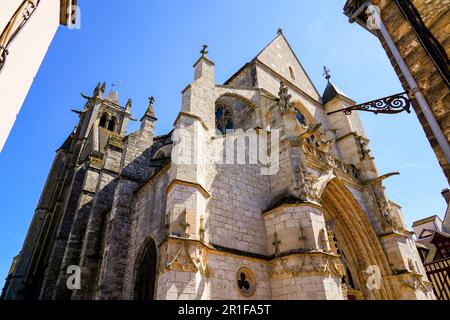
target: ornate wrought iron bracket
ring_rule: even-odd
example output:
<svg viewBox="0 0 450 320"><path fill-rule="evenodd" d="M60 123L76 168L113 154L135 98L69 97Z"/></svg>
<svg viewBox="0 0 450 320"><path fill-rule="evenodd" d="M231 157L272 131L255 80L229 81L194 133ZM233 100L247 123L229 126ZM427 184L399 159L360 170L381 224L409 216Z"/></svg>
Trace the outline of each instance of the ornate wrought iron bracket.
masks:
<svg viewBox="0 0 450 320"><path fill-rule="evenodd" d="M329 115L340 112L344 112L346 115L350 115L354 111L364 111L371 112L375 114L381 113L392 114L400 113L404 111L410 113L412 104L407 92L401 93L375 100L353 106L341 109L332 112L326 113Z"/></svg>
<svg viewBox="0 0 450 320"><path fill-rule="evenodd" d="M8 48L16 36L19 32L24 26L36 10L41 0L23 0L23 1L19 8L15 12L13 16L8 23L4 29L0 34L0 71L5 64L8 53Z"/></svg>

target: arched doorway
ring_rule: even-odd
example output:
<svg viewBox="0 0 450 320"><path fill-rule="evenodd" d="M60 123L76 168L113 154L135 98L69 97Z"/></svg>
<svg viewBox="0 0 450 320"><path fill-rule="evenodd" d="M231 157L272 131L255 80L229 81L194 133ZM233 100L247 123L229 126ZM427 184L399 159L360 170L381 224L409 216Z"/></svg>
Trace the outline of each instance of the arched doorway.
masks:
<svg viewBox="0 0 450 320"><path fill-rule="evenodd" d="M138 259L137 266L136 280L135 287L135 299L140 300L153 300L154 296L156 275L157 258L156 247L155 243L153 239L149 239L146 244L141 254Z"/></svg>
<svg viewBox="0 0 450 320"><path fill-rule="evenodd" d="M321 195L321 203L323 207L325 219L330 229L330 223L337 253L339 254L345 268L345 274L341 281L347 287L349 299L395 299L395 294L389 279L390 271L387 258L384 253L380 243L370 223L368 218L351 193L339 178L335 178L328 182ZM367 287L367 270L370 265L377 266L381 271L382 281L378 289L372 290Z"/></svg>

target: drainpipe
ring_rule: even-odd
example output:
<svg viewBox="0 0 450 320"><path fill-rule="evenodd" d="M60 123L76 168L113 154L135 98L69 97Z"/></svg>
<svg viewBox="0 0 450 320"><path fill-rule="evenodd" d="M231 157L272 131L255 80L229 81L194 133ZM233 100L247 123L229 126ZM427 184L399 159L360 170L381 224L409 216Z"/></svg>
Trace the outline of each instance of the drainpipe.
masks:
<svg viewBox="0 0 450 320"><path fill-rule="evenodd" d="M412 92L434 135L441 149L448 164L450 164L450 147L448 142L432 112L431 109L407 66L385 26L378 12L376 7L369 3L368 8L371 15L375 18L381 33L396 61Z"/></svg>

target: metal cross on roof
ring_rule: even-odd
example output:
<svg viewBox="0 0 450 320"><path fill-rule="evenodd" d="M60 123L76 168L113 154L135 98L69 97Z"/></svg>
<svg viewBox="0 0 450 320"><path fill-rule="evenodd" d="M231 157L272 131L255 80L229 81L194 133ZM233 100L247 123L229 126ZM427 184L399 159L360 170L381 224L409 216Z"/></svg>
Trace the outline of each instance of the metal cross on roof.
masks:
<svg viewBox="0 0 450 320"><path fill-rule="evenodd" d="M118 91L118 88L122 86L122 82L120 80L116 82L111 84L111 90L114 91Z"/></svg>
<svg viewBox="0 0 450 320"><path fill-rule="evenodd" d="M206 56L208 53L208 51L206 50L208 47L209 46L205 44L204 43L203 48L201 51L202 57L206 57Z"/></svg>
<svg viewBox="0 0 450 320"><path fill-rule="evenodd" d="M331 77L330 72L330 68L329 70L326 66L323 67L324 71L323 75L328 81Z"/></svg>

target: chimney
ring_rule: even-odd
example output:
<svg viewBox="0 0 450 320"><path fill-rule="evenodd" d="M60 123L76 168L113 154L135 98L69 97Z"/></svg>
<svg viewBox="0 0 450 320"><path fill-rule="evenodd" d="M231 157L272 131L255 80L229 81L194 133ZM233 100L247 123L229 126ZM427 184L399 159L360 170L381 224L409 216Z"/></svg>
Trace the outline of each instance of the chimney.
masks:
<svg viewBox="0 0 450 320"><path fill-rule="evenodd" d="M450 189L448 188L447 188L443 190L442 191L441 193L445 200L448 205L450 201Z"/></svg>

